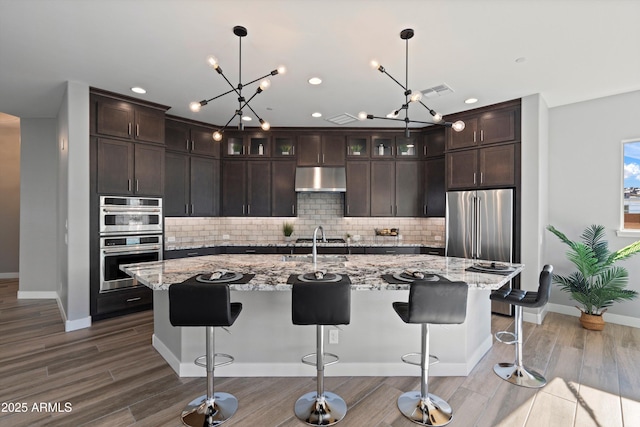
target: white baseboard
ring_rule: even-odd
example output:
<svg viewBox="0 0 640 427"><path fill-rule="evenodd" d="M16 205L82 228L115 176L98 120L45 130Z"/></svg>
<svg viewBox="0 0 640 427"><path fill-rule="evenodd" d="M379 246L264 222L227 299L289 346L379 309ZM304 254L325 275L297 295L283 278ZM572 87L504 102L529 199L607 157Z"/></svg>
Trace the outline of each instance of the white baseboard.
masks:
<svg viewBox="0 0 640 427"><path fill-rule="evenodd" d="M92 320L91 316L83 318L74 320L65 320L65 332L69 332L90 327L92 324Z"/></svg>
<svg viewBox="0 0 640 427"><path fill-rule="evenodd" d="M315 370L301 363L240 363L236 362L217 371L217 376L224 377L302 377L315 375ZM390 363L338 363L325 371L326 377L337 376L420 376L419 367L400 362ZM484 343L467 363L448 363L440 362L429 369L430 376L467 376L471 370L490 348L492 343L492 338L488 336L488 341ZM155 334L152 337L152 345L167 362L172 369L181 377L206 377L206 370L202 367L198 366L191 362L181 362Z"/></svg>
<svg viewBox="0 0 640 427"><path fill-rule="evenodd" d="M526 309L523 310L523 321L540 325L543 321L548 311L548 306L551 304L547 304L541 309L537 309L533 312Z"/></svg>
<svg viewBox="0 0 640 427"><path fill-rule="evenodd" d="M6 273L0 273L0 279L18 279L19 277L19 273L17 272L8 272Z"/></svg>
<svg viewBox="0 0 640 427"><path fill-rule="evenodd" d="M640 328L640 318L614 314L612 313L606 313L603 315L605 322ZM558 304L548 303L547 305L548 311L578 317L580 316L580 311L571 305L571 307L563 305Z"/></svg>
<svg viewBox="0 0 640 427"><path fill-rule="evenodd" d="M17 298L20 299L58 299L58 293L55 291L20 291L20 289L17 293Z"/></svg>
<svg viewBox="0 0 640 427"><path fill-rule="evenodd" d="M92 320L90 316L84 318L72 320L68 320L63 306L56 291L17 291L17 299L55 299L57 303L61 316L65 325L65 332L73 331L90 327L92 323Z"/></svg>

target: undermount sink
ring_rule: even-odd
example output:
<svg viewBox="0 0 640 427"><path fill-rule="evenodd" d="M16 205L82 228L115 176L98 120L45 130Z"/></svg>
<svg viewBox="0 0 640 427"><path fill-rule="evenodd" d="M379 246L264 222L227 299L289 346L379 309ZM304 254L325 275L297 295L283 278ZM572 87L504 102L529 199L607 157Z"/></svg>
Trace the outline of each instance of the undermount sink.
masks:
<svg viewBox="0 0 640 427"><path fill-rule="evenodd" d="M340 238L326 238L326 242L323 242L321 239L317 239L317 243L339 243L343 244L347 242L344 239ZM296 243L311 243L313 242L313 238L309 238L303 237L305 238L298 238L296 239Z"/></svg>
<svg viewBox="0 0 640 427"><path fill-rule="evenodd" d="M347 257L344 255L317 255L317 262L329 263L334 262L343 262L347 261ZM286 262L313 262L313 259L311 255L284 255L282 260Z"/></svg>

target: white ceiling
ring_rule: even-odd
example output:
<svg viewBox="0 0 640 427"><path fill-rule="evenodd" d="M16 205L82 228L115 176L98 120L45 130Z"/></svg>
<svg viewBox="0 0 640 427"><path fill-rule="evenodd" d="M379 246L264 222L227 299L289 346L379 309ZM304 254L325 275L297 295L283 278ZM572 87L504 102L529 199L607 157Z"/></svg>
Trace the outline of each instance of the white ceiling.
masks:
<svg viewBox="0 0 640 427"><path fill-rule="evenodd" d="M54 117L60 105L65 81L69 80L170 106L168 113L222 125L232 116L238 101L230 94L211 103L196 114L187 109L190 102L212 97L230 88L206 63L206 56L213 53L233 84L238 82L238 39L231 31L235 25L244 25L249 31L242 44L243 82L262 76L283 63L288 73L271 77L272 87L252 101L255 111L274 126L336 126L323 119L345 113L354 115L363 110L382 117L405 100L400 87L368 65L375 58L398 80L405 81L405 42L398 36L402 29L413 28L416 34L409 42L409 88L421 90L446 82L455 92L424 103L445 114L539 93L551 107L640 89L640 1L634 0L515 0L511 1L485 0L137 0L0 0L0 111L25 118ZM427 120L423 107L412 105L409 110L411 120ZM353 122L346 126L390 126L390 121ZM130 87L138 85L148 89L146 95L131 94ZM312 76L322 77L323 85L313 87L306 82ZM473 107L463 102L468 96L480 99ZM315 119L310 116L315 111L323 112L323 118ZM244 92L253 94L254 86Z"/></svg>

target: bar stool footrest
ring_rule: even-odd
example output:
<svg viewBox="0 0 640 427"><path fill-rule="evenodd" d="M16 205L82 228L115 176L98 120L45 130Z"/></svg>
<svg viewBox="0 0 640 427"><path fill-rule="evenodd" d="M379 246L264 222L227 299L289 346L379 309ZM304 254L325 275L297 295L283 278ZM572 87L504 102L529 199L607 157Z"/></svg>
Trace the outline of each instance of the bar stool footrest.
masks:
<svg viewBox="0 0 640 427"><path fill-rule="evenodd" d="M323 366L327 366L332 365L339 362L339 357L336 355L332 353L328 353L324 352L324 358L329 357L334 359L324 363ZM316 361L313 362L306 359L313 357L317 357L317 353L311 353L306 355L301 358L302 363L313 366L317 365Z"/></svg>
<svg viewBox="0 0 640 427"><path fill-rule="evenodd" d="M401 356L401 360L405 363L418 366L422 366L420 361L413 361L408 359L411 357L421 357L422 353L408 353L406 354ZM440 362L438 357L430 354L429 357L429 365L433 365L438 363Z"/></svg>
<svg viewBox="0 0 640 427"><path fill-rule="evenodd" d="M214 358L214 367L219 367L229 365L233 363L235 359L230 355L222 353L215 353ZM206 368L206 354L195 359L194 362L197 365ZM219 357L227 360L215 364L215 357Z"/></svg>
<svg viewBox="0 0 640 427"><path fill-rule="evenodd" d="M494 334L496 340L500 342L505 344L512 345L517 343L517 337L515 333L514 332L506 331L499 331ZM502 337L511 337L510 341Z"/></svg>

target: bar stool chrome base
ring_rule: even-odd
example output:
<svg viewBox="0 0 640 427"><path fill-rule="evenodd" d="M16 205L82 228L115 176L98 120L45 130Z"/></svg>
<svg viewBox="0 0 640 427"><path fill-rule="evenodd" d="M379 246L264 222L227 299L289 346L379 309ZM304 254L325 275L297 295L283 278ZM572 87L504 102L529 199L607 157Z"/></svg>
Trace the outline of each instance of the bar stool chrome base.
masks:
<svg viewBox="0 0 640 427"><path fill-rule="evenodd" d="M452 409L448 403L439 397L430 393L426 399L423 399L420 391L411 391L402 394L398 399L397 404L401 413L410 420L415 423L426 426L443 426L448 424L452 419Z"/></svg>
<svg viewBox="0 0 640 427"><path fill-rule="evenodd" d="M334 393L330 392L324 392L323 398L318 398L317 392L309 392L300 397L296 402L294 406L294 411L297 418L309 425L316 426L330 426L336 424L344 418L347 412L347 404L341 397Z"/></svg>
<svg viewBox="0 0 640 427"><path fill-rule="evenodd" d="M540 388L546 385L547 381L541 374L524 366L518 366L513 363L497 363L493 369L496 374L503 379L513 384L520 386L531 388Z"/></svg>
<svg viewBox="0 0 640 427"><path fill-rule="evenodd" d="M181 416L182 422L185 426L192 427L207 427L220 425L226 421L234 415L238 408L238 400L232 394L221 392L215 392L213 402L207 402L207 395L200 396L190 402L183 410Z"/></svg>

